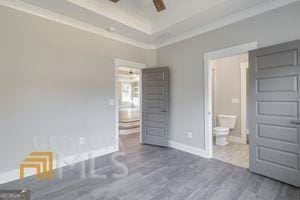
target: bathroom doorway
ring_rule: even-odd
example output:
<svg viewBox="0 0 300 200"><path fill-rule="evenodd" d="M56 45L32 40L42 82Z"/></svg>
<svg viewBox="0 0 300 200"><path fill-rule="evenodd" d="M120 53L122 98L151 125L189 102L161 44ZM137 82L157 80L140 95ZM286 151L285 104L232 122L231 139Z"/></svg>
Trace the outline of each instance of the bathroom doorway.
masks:
<svg viewBox="0 0 300 200"><path fill-rule="evenodd" d="M235 165L246 168L249 168L249 156L248 133L249 135L247 118L248 78L248 53L219 58L214 60L210 60L210 64L212 72L211 76L212 82L211 92L212 98L212 122L211 127L212 133L212 140L213 158Z"/></svg>

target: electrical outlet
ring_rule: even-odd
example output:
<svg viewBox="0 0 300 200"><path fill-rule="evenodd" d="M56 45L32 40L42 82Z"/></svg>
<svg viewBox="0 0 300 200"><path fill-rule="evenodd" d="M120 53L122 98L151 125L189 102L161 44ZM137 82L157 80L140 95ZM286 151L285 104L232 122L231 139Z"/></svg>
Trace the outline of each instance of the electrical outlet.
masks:
<svg viewBox="0 0 300 200"><path fill-rule="evenodd" d="M84 137L80 137L79 139L79 143L80 145L85 144L85 138Z"/></svg>
<svg viewBox="0 0 300 200"><path fill-rule="evenodd" d="M192 137L192 132L188 132L187 134L189 139L193 138Z"/></svg>

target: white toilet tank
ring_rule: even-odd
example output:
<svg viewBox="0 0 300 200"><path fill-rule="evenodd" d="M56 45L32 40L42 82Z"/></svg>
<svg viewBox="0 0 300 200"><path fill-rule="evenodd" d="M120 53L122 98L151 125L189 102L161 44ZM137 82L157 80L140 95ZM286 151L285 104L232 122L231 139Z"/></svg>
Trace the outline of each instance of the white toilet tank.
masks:
<svg viewBox="0 0 300 200"><path fill-rule="evenodd" d="M219 126L220 125L222 127L226 127L230 129L234 129L236 126L237 116L231 115L218 115Z"/></svg>

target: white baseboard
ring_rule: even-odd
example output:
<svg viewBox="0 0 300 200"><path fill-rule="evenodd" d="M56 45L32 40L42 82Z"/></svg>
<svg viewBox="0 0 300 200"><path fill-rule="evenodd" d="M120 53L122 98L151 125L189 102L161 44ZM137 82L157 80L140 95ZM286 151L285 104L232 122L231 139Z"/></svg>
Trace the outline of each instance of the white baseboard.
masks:
<svg viewBox="0 0 300 200"><path fill-rule="evenodd" d="M203 149L195 147L180 143L173 141L169 141L169 147L170 147L183 151L199 156L206 158L209 158L209 156L208 152L207 152Z"/></svg>
<svg viewBox="0 0 300 200"><path fill-rule="evenodd" d="M19 179L19 169L15 170L13 170L6 172L0 174L0 184L1 184L13 181Z"/></svg>
<svg viewBox="0 0 300 200"><path fill-rule="evenodd" d="M119 129L119 134L122 135L128 135L138 133L140 132L140 127L132 129L120 130Z"/></svg>
<svg viewBox="0 0 300 200"><path fill-rule="evenodd" d="M58 162L54 159L54 169L60 168L80 162L81 162L98 157L108 154L118 151L119 151L119 146L118 144L116 145L107 147L89 152L80 154L80 156L75 155L66 157L64 158L60 158ZM7 171L9 172L0 173L0 184L2 184L13 181L18 180L19 180L19 169L14 169L16 170ZM34 175L35 173L31 171L29 171L25 173L25 177L28 177Z"/></svg>
<svg viewBox="0 0 300 200"><path fill-rule="evenodd" d="M247 144L247 136L245 135L241 137L235 136L228 136L228 141L237 143L246 144Z"/></svg>

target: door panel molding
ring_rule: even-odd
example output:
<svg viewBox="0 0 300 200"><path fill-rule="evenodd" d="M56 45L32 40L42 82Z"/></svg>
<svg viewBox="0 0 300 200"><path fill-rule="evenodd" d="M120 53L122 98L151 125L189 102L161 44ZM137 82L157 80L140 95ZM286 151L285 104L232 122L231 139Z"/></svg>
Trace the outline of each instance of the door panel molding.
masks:
<svg viewBox="0 0 300 200"><path fill-rule="evenodd" d="M169 147L168 128L169 124L168 123L169 101L169 67L160 67L158 68L147 68L142 70L142 111L143 109L142 122L143 127L142 130L142 143L146 144Z"/></svg>
<svg viewBox="0 0 300 200"><path fill-rule="evenodd" d="M299 62L300 58L300 40L295 41L256 50L250 52L250 132L250 171L260 174L300 187L300 138L299 134L300 124L295 123L300 117L300 107L299 109L300 97L299 88L300 66Z"/></svg>

